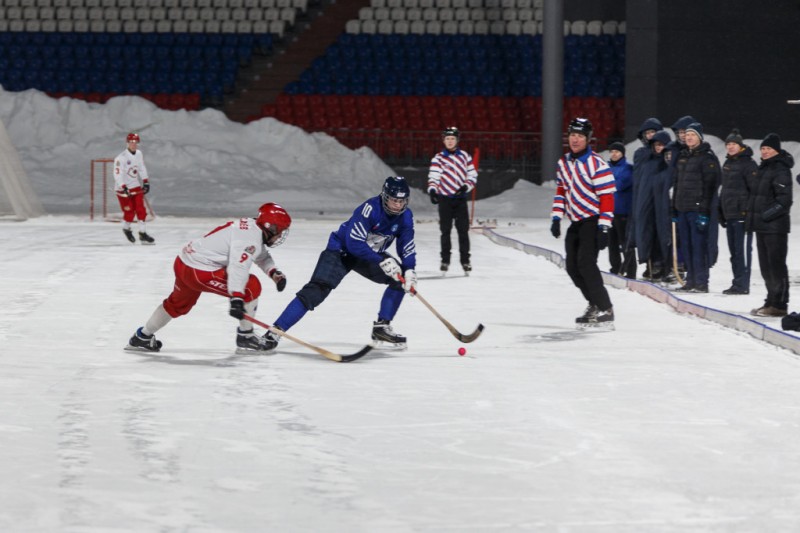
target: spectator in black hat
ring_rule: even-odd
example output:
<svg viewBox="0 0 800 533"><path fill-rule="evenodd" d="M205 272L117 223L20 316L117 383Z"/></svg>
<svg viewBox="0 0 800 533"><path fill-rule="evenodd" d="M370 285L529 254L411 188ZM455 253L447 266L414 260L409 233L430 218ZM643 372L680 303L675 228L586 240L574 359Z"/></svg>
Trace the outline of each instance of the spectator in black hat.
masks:
<svg viewBox="0 0 800 533"><path fill-rule="evenodd" d="M725 140L727 153L725 162L722 168L722 184L720 196L719 223L725 229L733 274L732 285L722 293L732 295L745 295L749 293L752 253L752 233L745 232L745 221L750 193L750 187L754 185L759 166L752 160L753 150L745 145L738 129L734 129Z"/></svg>
<svg viewBox="0 0 800 533"><path fill-rule="evenodd" d="M676 164L676 174L672 200L673 218L677 220L677 226L680 246L687 270L686 284L677 290L704 293L708 293L709 273L711 262L709 255L709 226L712 222L711 216L714 198L720 179L719 161L703 137L703 126L695 121L685 128L685 139L686 147L681 151Z"/></svg>
<svg viewBox="0 0 800 533"><path fill-rule="evenodd" d="M767 289L767 295L763 306L752 310L751 314L764 317L781 317L787 314L789 295L789 281L786 261L788 249L788 235L791 227L790 212L792 201L792 181L791 170L794 165L794 159L790 154L781 148L781 139L776 133L770 133L763 140L760 147L761 159L754 185L751 189L745 224L746 231L755 231L760 270Z"/></svg>
<svg viewBox="0 0 800 533"><path fill-rule="evenodd" d="M632 246L628 246L626 237L627 223L631 207L633 189L632 166L626 159L625 154L626 149L624 144L620 142L613 142L609 147L610 156L608 162L615 179L616 191L614 195L614 216L611 230L609 234L609 259L611 267L611 273L621 275L630 279L636 279L636 267L635 250Z"/></svg>

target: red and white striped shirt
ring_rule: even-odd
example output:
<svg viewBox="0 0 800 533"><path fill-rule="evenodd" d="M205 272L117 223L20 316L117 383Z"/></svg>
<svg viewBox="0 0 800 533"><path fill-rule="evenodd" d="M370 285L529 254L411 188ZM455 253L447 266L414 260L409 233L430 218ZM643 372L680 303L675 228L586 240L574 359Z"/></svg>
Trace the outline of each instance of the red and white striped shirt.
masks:
<svg viewBox="0 0 800 533"><path fill-rule="evenodd" d="M438 153L433 157L429 171L427 188L428 192L433 191L440 195L453 197L463 184L467 186L466 192L470 192L476 185L478 174L474 167L472 158L467 152L457 149L452 152L445 150Z"/></svg>
<svg viewBox="0 0 800 533"><path fill-rule="evenodd" d="M597 154L588 149L586 153L577 158L573 157L571 153L566 154L559 159L557 167L556 180L557 189L552 208L551 217L561 219L566 215L571 221L577 221L599 215L598 225L611 226L613 218L613 195L616 191L615 180L612 172L606 162Z"/></svg>

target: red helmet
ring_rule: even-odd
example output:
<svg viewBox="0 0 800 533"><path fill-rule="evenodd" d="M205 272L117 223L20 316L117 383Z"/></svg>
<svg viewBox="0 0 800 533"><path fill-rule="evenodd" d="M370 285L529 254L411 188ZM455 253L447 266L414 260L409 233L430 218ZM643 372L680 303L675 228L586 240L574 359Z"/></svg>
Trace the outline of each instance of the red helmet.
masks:
<svg viewBox="0 0 800 533"><path fill-rule="evenodd" d="M287 236L289 228L291 224L291 218L284 208L274 203L267 203L260 206L256 222L257 226L262 229L265 235L267 245L271 247L276 247L283 243Z"/></svg>
<svg viewBox="0 0 800 533"><path fill-rule="evenodd" d="M131 142L134 141L138 143L140 142L140 138L138 134L134 132L132 132L127 135L127 142Z"/></svg>

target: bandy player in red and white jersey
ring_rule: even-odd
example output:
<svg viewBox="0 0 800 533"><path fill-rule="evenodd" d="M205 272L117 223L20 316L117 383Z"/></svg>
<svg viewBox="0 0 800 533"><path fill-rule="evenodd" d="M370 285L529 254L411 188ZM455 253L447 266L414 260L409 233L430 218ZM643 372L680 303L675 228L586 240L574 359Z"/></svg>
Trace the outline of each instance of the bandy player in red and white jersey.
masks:
<svg viewBox="0 0 800 533"><path fill-rule="evenodd" d="M131 227L134 218L138 218L138 227L141 244L154 244L154 239L146 233L145 219L147 214L144 197L150 190L149 175L145 165L142 151L137 149L141 138L138 134L132 132L127 135L127 148L114 159L114 167L115 190L123 215L123 233L130 242L134 244L135 240Z"/></svg>
<svg viewBox="0 0 800 533"><path fill-rule="evenodd" d="M243 218L228 222L214 229L201 238L195 239L185 245L174 261L175 284L172 292L154 311L144 326L139 328L131 338L125 350L158 352L162 346L162 342L155 339L155 333L173 319L188 314L204 291L229 298L230 303L229 314L239 320L236 343L238 353L254 353L266 351L264 339L254 333L252 323L244 319L244 313L254 317L262 287L259 279L249 271L254 263L275 282L279 292L286 287L286 277L276 266L269 250L282 244L288 235L291 219L283 207L273 203L262 204L256 218Z"/></svg>

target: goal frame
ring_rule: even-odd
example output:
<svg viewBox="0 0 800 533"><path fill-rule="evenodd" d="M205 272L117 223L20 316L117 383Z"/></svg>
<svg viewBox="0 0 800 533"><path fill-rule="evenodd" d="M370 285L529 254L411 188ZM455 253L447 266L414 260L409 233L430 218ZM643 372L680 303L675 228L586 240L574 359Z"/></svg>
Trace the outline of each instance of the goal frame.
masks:
<svg viewBox="0 0 800 533"><path fill-rule="evenodd" d="M90 221L94 221L96 216L102 220L112 222L121 222L123 219L122 214L119 210L109 216L109 196L115 197L113 189L113 167L114 159L110 158L99 158L91 160L90 173L90 198L89 215ZM156 216L147 197L145 197L145 205L147 212L146 221L149 222L155 219Z"/></svg>

